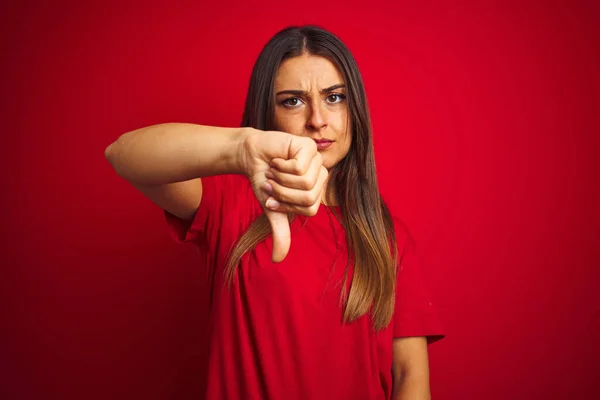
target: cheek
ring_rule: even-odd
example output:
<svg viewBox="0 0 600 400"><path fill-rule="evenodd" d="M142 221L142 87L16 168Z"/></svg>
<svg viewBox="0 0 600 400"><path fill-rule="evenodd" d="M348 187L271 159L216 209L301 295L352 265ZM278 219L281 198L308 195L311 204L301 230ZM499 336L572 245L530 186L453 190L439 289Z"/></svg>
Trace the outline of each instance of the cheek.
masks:
<svg viewBox="0 0 600 400"><path fill-rule="evenodd" d="M344 121L342 126L344 130L343 139L344 144L343 149L344 154L346 154L349 150L351 146L352 142L352 125L350 121Z"/></svg>
<svg viewBox="0 0 600 400"><path fill-rule="evenodd" d="M346 116L344 116L340 119L339 123L340 131L341 132L345 142L349 144L351 143L352 137L352 125L351 121L348 120Z"/></svg>
<svg viewBox="0 0 600 400"><path fill-rule="evenodd" d="M351 146L352 142L352 136L350 132L349 131L344 139L343 153L344 157L348 152Z"/></svg>
<svg viewBox="0 0 600 400"><path fill-rule="evenodd" d="M284 115L276 111L274 121L276 130L297 135L302 134L304 126L303 120L301 116L299 115L288 114Z"/></svg>
<svg viewBox="0 0 600 400"><path fill-rule="evenodd" d="M349 136L351 131L351 122L346 111L344 111L336 115L335 122L336 127L338 131L339 132L343 135L345 135Z"/></svg>

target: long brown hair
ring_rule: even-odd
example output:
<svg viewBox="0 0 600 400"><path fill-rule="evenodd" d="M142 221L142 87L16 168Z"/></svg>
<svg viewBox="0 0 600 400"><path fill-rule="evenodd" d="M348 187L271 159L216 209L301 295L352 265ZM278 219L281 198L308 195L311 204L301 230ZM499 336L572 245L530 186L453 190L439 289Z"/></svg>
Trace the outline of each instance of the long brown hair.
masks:
<svg viewBox="0 0 600 400"><path fill-rule="evenodd" d="M394 309L397 245L392 219L379 191L375 166L370 116L363 81L354 58L342 41L330 32L316 26L288 27L277 33L263 48L253 68L241 126L265 130L274 130L274 78L281 62L287 59L305 54L323 56L333 62L342 72L347 90L347 101L352 129L352 144L346 157L331 169L328 190L334 192L340 204L341 222L345 229L350 259L354 261L354 270L349 292L347 291L348 269L341 296L344 311L343 318L345 322L351 322L372 310L374 327L377 331L384 328L390 323ZM236 270L243 255L251 250L272 232L267 217L263 213L251 225L236 244L231 253L225 271L229 282L233 282Z"/></svg>

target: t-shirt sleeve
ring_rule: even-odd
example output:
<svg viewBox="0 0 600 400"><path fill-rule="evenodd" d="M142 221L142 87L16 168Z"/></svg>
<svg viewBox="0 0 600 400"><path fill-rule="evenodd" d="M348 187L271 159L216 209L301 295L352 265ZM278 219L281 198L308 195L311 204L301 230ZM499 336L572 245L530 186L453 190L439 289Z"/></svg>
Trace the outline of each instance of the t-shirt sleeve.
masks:
<svg viewBox="0 0 600 400"><path fill-rule="evenodd" d="M184 220L166 211L164 211L169 232L174 241L181 243L199 243L205 240L208 235L210 235L211 226L215 225L216 220L220 214L224 198L228 180L227 176L220 175L202 178L202 197L199 208L194 216L191 220Z"/></svg>
<svg viewBox="0 0 600 400"><path fill-rule="evenodd" d="M422 269L422 262L415 242L408 232L397 232L398 240L398 263L396 295L393 332L394 338L425 336L429 344L444 338L443 327L439 315L434 303Z"/></svg>

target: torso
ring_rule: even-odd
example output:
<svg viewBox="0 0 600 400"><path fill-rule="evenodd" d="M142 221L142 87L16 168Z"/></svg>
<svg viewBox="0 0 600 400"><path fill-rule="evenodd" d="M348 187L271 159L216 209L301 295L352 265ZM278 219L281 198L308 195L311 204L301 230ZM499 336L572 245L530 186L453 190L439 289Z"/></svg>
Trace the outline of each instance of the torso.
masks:
<svg viewBox="0 0 600 400"><path fill-rule="evenodd" d="M334 208L322 206L314 217L296 217L291 225L291 248L285 260L277 265L271 262L272 238L268 238L241 259L233 286L227 287L224 277L224 265L231 248L249 225L262 211L247 181L241 177L228 177L238 193L243 189L244 193L233 199L224 198L220 213L208 222L207 243L199 251L210 259L212 286L209 333L207 398L212 399L384 399L390 396L392 348L392 334L390 328L375 334L370 316L365 316L349 324L343 323L340 299L348 259L345 232L333 213Z"/></svg>

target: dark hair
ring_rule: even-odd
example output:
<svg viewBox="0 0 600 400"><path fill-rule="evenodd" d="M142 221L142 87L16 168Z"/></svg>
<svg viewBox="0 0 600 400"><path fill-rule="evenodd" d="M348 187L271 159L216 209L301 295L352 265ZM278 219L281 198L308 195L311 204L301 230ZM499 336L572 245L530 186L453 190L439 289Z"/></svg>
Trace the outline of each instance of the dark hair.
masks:
<svg viewBox="0 0 600 400"><path fill-rule="evenodd" d="M352 130L352 142L346 157L330 170L329 189L333 190L340 204L341 215L340 220L345 228L350 260L354 260L354 271L349 293L347 289L348 272L341 295L344 306L344 321L350 322L372 310L375 329L382 329L388 325L393 315L396 277L396 239L392 219L379 191L375 167L370 116L363 81L354 57L340 39L330 32L315 26L287 27L276 34L263 48L253 68L241 126L264 130L274 130L274 79L281 63L287 59L303 55L315 55L327 58L339 68L345 81L347 101ZM233 282L237 267L242 256L271 233L270 224L264 214L255 220L234 247L226 268L228 280Z"/></svg>

